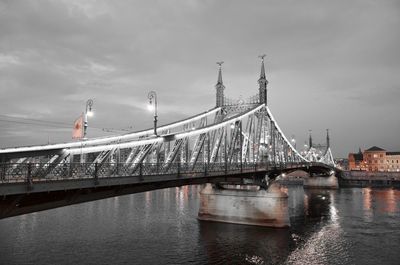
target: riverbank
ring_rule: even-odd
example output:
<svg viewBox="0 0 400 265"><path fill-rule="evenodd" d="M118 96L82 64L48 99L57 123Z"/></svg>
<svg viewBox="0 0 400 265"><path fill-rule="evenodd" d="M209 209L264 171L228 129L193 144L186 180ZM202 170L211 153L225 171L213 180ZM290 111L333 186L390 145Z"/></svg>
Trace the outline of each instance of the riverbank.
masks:
<svg viewBox="0 0 400 265"><path fill-rule="evenodd" d="M339 186L342 187L393 187L400 188L400 172L378 172L356 171L343 171L339 180Z"/></svg>
<svg viewBox="0 0 400 265"><path fill-rule="evenodd" d="M378 172L356 171L343 171L338 179L339 187L369 187L384 188L389 187L400 188L400 172ZM284 185L304 185L304 179L309 177L306 173L297 173L293 175L287 175L276 180L278 183Z"/></svg>

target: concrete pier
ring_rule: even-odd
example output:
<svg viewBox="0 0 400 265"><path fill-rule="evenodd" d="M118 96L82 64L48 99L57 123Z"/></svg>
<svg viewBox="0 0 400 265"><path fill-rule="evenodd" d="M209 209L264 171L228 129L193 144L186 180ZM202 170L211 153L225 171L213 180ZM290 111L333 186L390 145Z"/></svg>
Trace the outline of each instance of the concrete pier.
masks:
<svg viewBox="0 0 400 265"><path fill-rule="evenodd" d="M314 188L333 189L338 189L339 187L338 180L336 176L334 175L330 175L332 176L315 176L304 178L304 188Z"/></svg>
<svg viewBox="0 0 400 265"><path fill-rule="evenodd" d="M272 227L290 227L288 207L288 195L280 189L278 184L271 184L268 190L263 190L254 188L254 185L228 185L223 189L219 189L208 183L200 192L200 207L198 215L198 219L205 220L231 223Z"/></svg>

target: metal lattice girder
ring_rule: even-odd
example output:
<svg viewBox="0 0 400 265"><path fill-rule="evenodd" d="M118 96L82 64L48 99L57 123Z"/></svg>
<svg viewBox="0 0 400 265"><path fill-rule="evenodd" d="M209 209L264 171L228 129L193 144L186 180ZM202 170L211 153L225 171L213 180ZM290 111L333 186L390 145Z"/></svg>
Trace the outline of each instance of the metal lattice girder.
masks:
<svg viewBox="0 0 400 265"><path fill-rule="evenodd" d="M161 150L162 148L164 155L164 162L165 160L168 155L170 151L171 145L170 147L171 142L170 141L166 141L168 142L164 142L162 145L162 146ZM170 130L166 130L165 134L170 134Z"/></svg>
<svg viewBox="0 0 400 265"><path fill-rule="evenodd" d="M42 172L46 170L47 170L47 168L61 155L56 154L56 155L51 156L46 163L44 163L42 167L37 168L33 171L33 175L37 175L42 173L39 172Z"/></svg>
<svg viewBox="0 0 400 265"><path fill-rule="evenodd" d="M220 132L218 131L222 128L218 128L220 129L214 130L211 133L211 146L215 146L215 144L218 140L218 135L216 135ZM224 120L225 115L222 111L217 113L216 114L214 121L214 124L217 124Z"/></svg>
<svg viewBox="0 0 400 265"><path fill-rule="evenodd" d="M231 137L230 143L228 151L228 163L232 163L234 157L235 151L235 149L237 145L237 141L240 136L240 131L241 121L236 121L234 125L233 131Z"/></svg>
<svg viewBox="0 0 400 265"><path fill-rule="evenodd" d="M204 141L206 137L206 133L204 133L199 135L198 135L193 148L189 163L194 167L198 159L200 153L204 145ZM202 119L200 122L199 128L202 128L206 126L207 121L206 119Z"/></svg>
<svg viewBox="0 0 400 265"><path fill-rule="evenodd" d="M260 112L256 114L257 120L257 125L255 135L255 142L257 145L255 149L255 157L256 161L260 161L260 151L261 141L261 137L263 126L263 122L264 118L262 113Z"/></svg>
<svg viewBox="0 0 400 265"><path fill-rule="evenodd" d="M103 151L98 155L92 163L93 164L100 164L107 160L108 157L114 152L115 148L114 149Z"/></svg>
<svg viewBox="0 0 400 265"><path fill-rule="evenodd" d="M208 162L213 163L215 162L219 152L220 152L220 149L221 145L224 135L226 132L225 128L224 127L216 130L214 136L214 142L211 154L210 161Z"/></svg>
<svg viewBox="0 0 400 265"><path fill-rule="evenodd" d="M27 162L28 158L26 157L21 157L23 158L19 158L15 163L14 162L10 168L8 168L6 174L11 174L9 175L13 174L14 171L18 169L17 168L25 162Z"/></svg>
<svg viewBox="0 0 400 265"><path fill-rule="evenodd" d="M266 113L270 120L273 121L276 127L277 132L282 136L283 140L287 143L290 148L300 160L301 161L309 162L306 158L301 155L291 144L285 136L280 128L276 122L273 116L268 107L269 106L265 106Z"/></svg>
<svg viewBox="0 0 400 265"><path fill-rule="evenodd" d="M182 143L180 161L183 165L184 164L188 163L189 151L189 137L185 137L184 139L183 137L183 143Z"/></svg>
<svg viewBox="0 0 400 265"><path fill-rule="evenodd" d="M198 159L200 153L204 145L205 140L206 136L206 133L203 133L198 136L194 145L194 148L193 148L190 160L190 164L194 167Z"/></svg>
<svg viewBox="0 0 400 265"><path fill-rule="evenodd" d="M139 148L139 146L134 146L136 147L132 147L130 152L125 162L125 166L126 165L130 164L139 151L140 146Z"/></svg>
<svg viewBox="0 0 400 265"><path fill-rule="evenodd" d="M325 153L323 157L322 156L319 162L321 162L335 167L336 166L331 150L329 146Z"/></svg>
<svg viewBox="0 0 400 265"><path fill-rule="evenodd" d="M54 158L53 162L46 164L44 168L41 171L39 175L39 177L44 177L51 173L51 171L55 169L61 165L59 164L62 164L64 159L70 156L70 155L67 151L63 151L55 160Z"/></svg>
<svg viewBox="0 0 400 265"><path fill-rule="evenodd" d="M189 163L195 165L201 152L204 154L205 162L209 161L214 161L225 156L225 150L229 149L226 156L227 162L240 161L248 161L253 154L253 161L261 161L260 150L261 144L270 144L272 148L266 145L263 149L264 154L268 156L268 161L279 161L283 162L291 160L298 161L308 161L303 157L293 148L280 129L269 110L264 104L252 106L242 105L238 104L238 106L234 106L225 112L219 109L220 113L214 111L213 114L218 113L215 118L213 123L207 125L207 117L209 117L209 113L196 116L196 119L192 120L190 124L184 125L187 120L183 123L182 122L174 123L172 127L177 128L183 125L184 131L170 134L175 140L186 138L188 143L193 143L193 139L196 139L190 158ZM163 160L168 160L169 152L167 137L162 135L159 138L149 134L141 139L133 139L128 141L127 138L107 138L106 144L99 144L103 139L99 142L89 140L84 143L72 143L70 148L65 150L72 155L78 155L83 154L87 155L88 160L92 160L93 156L99 154L108 156L106 150L113 150L114 148L128 150L132 153L128 155L126 162L131 166L144 159L150 160L159 155L160 151L166 153ZM46 155L42 150L48 150L41 147L35 147L28 150L16 148L11 149L11 153L18 150L19 154L13 154L14 157L32 155L33 150L40 150L42 156ZM238 133L238 124L242 125L246 120L248 124L242 134ZM193 124L196 120L200 123L198 127L188 130L188 125ZM228 133L228 128L231 123L236 124L231 136ZM187 163L189 157L185 157L186 153L182 153L181 160ZM49 149L49 154L54 155L56 150ZM222 141L224 134L228 140ZM252 148L248 148L252 141L253 144ZM207 141L207 148L205 148L205 141ZM160 147L155 150L154 146ZM37 156L40 153L35 151ZM237 144L239 139L241 144ZM224 149L222 153L221 145ZM24 154L24 150L29 153ZM226 132L221 133L222 129ZM256 115L257 119L252 116ZM38 160L36 157L34 161Z"/></svg>
<svg viewBox="0 0 400 265"><path fill-rule="evenodd" d="M113 154L116 148L114 148L110 150L107 150L100 152L96 158L93 161L90 165L89 168L89 173L91 173L95 171L96 167L101 167L106 160Z"/></svg>
<svg viewBox="0 0 400 265"><path fill-rule="evenodd" d="M245 131L242 131L243 142L242 147L242 161L244 162L248 161L248 157L247 157L249 146L250 139L251 135L251 132L253 124L254 115L251 115L247 121L246 127Z"/></svg>
<svg viewBox="0 0 400 265"><path fill-rule="evenodd" d="M150 143L152 144L147 144L143 146L141 146L139 152L133 160L132 165L131 163L130 167L132 170L133 173L138 167L141 162L142 164L142 162L148 153L152 150L153 146L157 144L158 143Z"/></svg>
<svg viewBox="0 0 400 265"><path fill-rule="evenodd" d="M183 141L182 145L180 149L180 163L185 164L188 162L189 150L189 137L185 137ZM190 131L191 129L191 128L188 124L184 126L183 127L183 131Z"/></svg>
<svg viewBox="0 0 400 265"><path fill-rule="evenodd" d="M169 153L167 158L165 159L163 167L164 170L168 170L169 169L171 165L174 161L177 156L177 155L179 152L181 147L185 140L185 138L181 139L176 140L172 149Z"/></svg>

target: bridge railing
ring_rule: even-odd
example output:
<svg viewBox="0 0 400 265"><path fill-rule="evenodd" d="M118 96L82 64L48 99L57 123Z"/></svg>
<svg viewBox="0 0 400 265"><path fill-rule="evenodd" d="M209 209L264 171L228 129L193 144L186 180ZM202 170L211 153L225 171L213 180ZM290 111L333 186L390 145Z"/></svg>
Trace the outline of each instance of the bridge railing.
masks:
<svg viewBox="0 0 400 265"><path fill-rule="evenodd" d="M31 183L41 181L47 181L68 180L94 178L125 177L164 175L189 175L196 176L221 175L262 171L266 171L275 169L278 170L310 166L313 163L300 163L296 162L290 163L258 162L235 162L227 163L223 162L211 163L196 163L195 165L188 163L173 163L167 166L162 163L143 163L137 164L111 163L78 163L61 163L56 165L52 165L47 163L0 163L0 183L13 183L24 182Z"/></svg>

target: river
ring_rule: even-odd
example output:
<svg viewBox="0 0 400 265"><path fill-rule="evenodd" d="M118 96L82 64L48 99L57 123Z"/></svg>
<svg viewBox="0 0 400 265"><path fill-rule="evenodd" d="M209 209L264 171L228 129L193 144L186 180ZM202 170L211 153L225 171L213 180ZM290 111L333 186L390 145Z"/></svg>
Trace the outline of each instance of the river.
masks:
<svg viewBox="0 0 400 265"><path fill-rule="evenodd" d="M302 186L288 186L291 226L287 229L279 229L201 221L197 220L200 186L186 186L179 188L173 188L123 196L49 210L0 220L0 264L36 264L52 265L57 264L308 264L400 264L400 190L393 189L345 188L337 190L304 190Z"/></svg>

